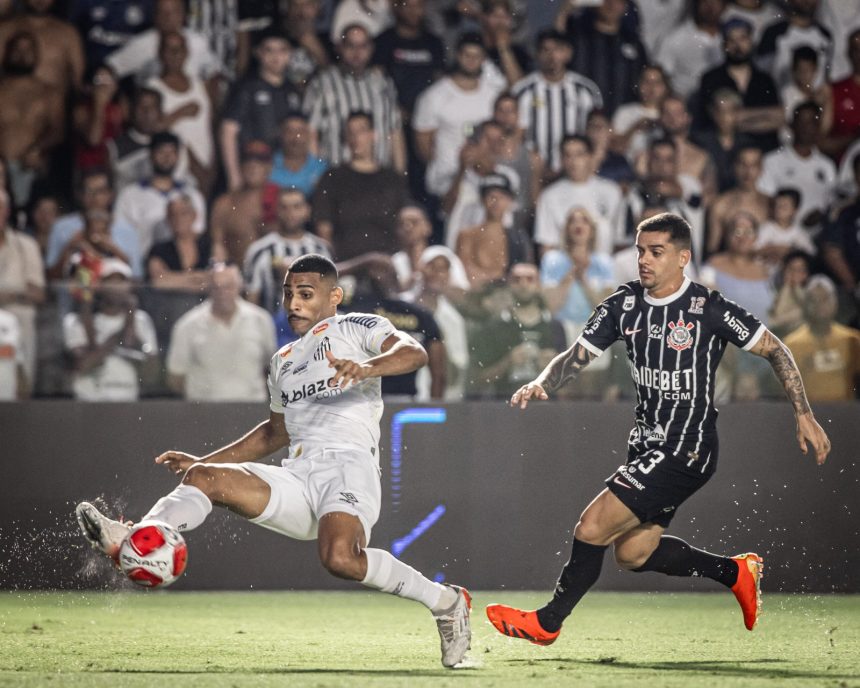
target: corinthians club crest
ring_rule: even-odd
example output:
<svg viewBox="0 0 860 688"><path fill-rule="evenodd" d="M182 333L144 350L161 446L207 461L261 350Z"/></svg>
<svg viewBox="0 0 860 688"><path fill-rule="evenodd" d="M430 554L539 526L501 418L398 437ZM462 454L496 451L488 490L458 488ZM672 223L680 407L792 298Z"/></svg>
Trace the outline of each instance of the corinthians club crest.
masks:
<svg viewBox="0 0 860 688"><path fill-rule="evenodd" d="M682 351L693 345L693 338L691 331L694 327L694 322L686 323L681 316L677 322L668 322L669 333L667 336L667 345L671 348L677 351Z"/></svg>

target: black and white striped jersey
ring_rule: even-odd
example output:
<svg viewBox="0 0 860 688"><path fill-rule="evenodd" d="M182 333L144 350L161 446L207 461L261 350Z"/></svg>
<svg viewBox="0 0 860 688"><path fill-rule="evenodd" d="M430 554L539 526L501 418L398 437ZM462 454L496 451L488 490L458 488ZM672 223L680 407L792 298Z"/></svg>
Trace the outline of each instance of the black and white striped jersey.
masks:
<svg viewBox="0 0 860 688"><path fill-rule="evenodd" d="M715 373L728 342L748 351L758 342L766 327L754 316L717 292L687 279L675 294L659 299L649 296L638 280L623 284L596 308L577 341L597 356L619 339L625 342L638 399L635 411L636 424L630 434L629 444L642 449L656 447L695 460L715 439L717 411L714 405Z"/></svg>

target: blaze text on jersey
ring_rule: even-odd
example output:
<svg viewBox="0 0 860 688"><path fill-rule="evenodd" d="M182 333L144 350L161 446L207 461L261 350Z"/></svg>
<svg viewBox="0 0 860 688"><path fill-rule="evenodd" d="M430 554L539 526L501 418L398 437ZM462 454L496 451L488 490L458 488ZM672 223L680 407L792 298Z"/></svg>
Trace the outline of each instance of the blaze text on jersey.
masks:
<svg viewBox="0 0 860 688"><path fill-rule="evenodd" d="M284 406L297 402L310 397L321 399L337 396L343 393L342 388L333 386L333 377L326 379L307 383L300 387L295 389L290 393L282 390L281 397L281 401Z"/></svg>

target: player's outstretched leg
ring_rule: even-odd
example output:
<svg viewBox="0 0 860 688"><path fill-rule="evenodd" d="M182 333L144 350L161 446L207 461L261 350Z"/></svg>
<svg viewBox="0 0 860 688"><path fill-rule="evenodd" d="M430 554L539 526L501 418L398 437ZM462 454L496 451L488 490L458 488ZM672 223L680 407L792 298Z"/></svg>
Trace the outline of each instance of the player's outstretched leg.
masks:
<svg viewBox="0 0 860 688"><path fill-rule="evenodd" d="M93 548L102 552L116 562L120 547L129 531L130 525L117 520L111 519L103 514L92 504L86 501L78 504L76 508L76 519L84 536Z"/></svg>
<svg viewBox="0 0 860 688"><path fill-rule="evenodd" d="M470 648L471 634L470 618L471 600L469 592L462 587L430 581L419 572L384 550L364 547L366 540L363 526L357 517L349 513L332 512L320 519L318 544L322 563L329 572L338 577L357 581L368 587L421 603L431 611L436 622L440 638L443 665L450 668L460 663Z"/></svg>
<svg viewBox="0 0 860 688"><path fill-rule="evenodd" d="M644 531L649 524L645 525L642 531L638 529L623 537L616 543L616 558L621 566L635 572L655 571L668 575L686 577L697 576L706 577L719 582L732 590L742 609L745 627L752 631L757 621L761 607L760 581L762 576L763 560L757 554L749 553L732 557L719 556L693 547L681 539L672 536L662 535L650 555L642 555L643 550L639 541L651 538L662 530L652 526L650 534Z"/></svg>

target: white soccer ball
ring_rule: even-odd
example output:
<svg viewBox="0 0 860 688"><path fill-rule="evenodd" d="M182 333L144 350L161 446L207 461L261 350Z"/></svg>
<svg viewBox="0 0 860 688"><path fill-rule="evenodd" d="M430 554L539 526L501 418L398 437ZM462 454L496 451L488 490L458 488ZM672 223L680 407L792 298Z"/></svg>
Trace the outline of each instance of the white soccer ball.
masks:
<svg viewBox="0 0 860 688"><path fill-rule="evenodd" d="M187 546L181 534L171 526L163 522L152 520L145 520L133 526L120 547L118 561L121 569L132 582L143 587L155 588L169 586L184 572L187 562Z"/></svg>

